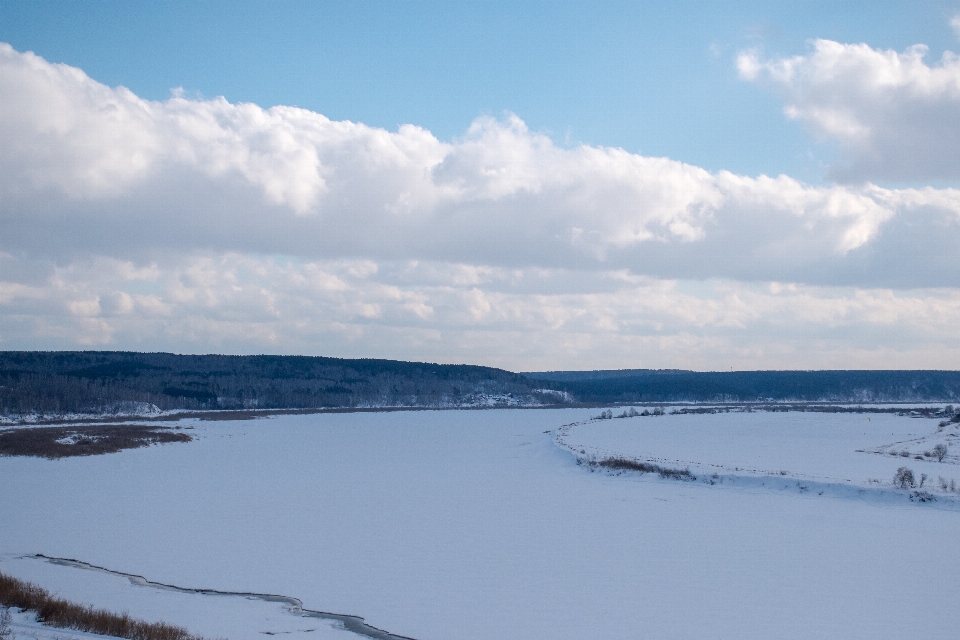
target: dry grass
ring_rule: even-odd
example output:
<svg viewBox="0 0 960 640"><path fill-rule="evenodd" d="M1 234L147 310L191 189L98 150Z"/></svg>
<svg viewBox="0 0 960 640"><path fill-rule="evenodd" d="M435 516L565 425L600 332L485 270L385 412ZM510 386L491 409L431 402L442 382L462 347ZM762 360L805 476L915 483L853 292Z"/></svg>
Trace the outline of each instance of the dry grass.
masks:
<svg viewBox="0 0 960 640"><path fill-rule="evenodd" d="M178 430L146 425L97 425L99 426L21 428L0 432L0 456L28 456L55 459L66 457L98 455L117 452L126 449L145 447L156 443L187 442L192 440L191 436Z"/></svg>
<svg viewBox="0 0 960 640"><path fill-rule="evenodd" d="M678 469L663 467L652 463L639 461L621 457L611 457L599 461L596 464L601 467L617 470L626 470L637 471L643 473L656 473L665 478L669 478L679 480L694 480L697 478L687 469Z"/></svg>
<svg viewBox="0 0 960 640"><path fill-rule="evenodd" d="M203 638L191 634L185 629L163 623L149 623L131 618L126 614L117 614L104 610L76 604L51 596L49 592L33 584L0 573L0 605L35 612L39 621L46 625L58 628L67 628L80 631L135 640L203 640Z"/></svg>

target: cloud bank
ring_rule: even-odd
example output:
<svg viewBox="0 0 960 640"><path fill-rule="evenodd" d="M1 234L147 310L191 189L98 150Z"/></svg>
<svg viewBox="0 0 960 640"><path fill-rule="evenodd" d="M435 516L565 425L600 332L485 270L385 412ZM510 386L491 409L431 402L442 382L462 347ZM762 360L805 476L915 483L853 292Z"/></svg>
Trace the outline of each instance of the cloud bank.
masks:
<svg viewBox="0 0 960 640"><path fill-rule="evenodd" d="M517 369L637 366L690 367L943 366L959 352L950 327L956 325L960 283L960 190L882 187L883 172L858 159L858 149L886 148L866 115L817 116L820 102L844 103L813 68L826 63L816 56L849 46L819 42L811 56L765 63L747 53L738 62L742 76L774 83L784 93L789 113L852 145L850 171L872 176L857 182L812 187L787 176L741 176L605 147L560 147L513 116L477 119L461 138L444 143L422 128L406 124L394 132L330 118L304 109L188 99L176 92L166 101L145 101L126 89L105 87L78 70L0 45L0 348L72 348L78 345L183 351L278 352L475 362ZM872 53L913 66L926 68L919 51L905 54ZM942 103L948 82L935 81Z"/></svg>
<svg viewBox="0 0 960 640"><path fill-rule="evenodd" d="M782 96L787 117L802 121L820 136L838 141L842 148L843 162L831 171L832 178L846 182L887 180L904 181L960 180L960 158L956 152L960 139L960 58L947 50L933 66L926 63L928 48L924 45L915 45L902 52L874 49L865 44L843 44L826 40L814 40L808 55L762 61L754 51L741 53L737 61L739 73L745 79L769 85ZM951 23L956 29L960 22L955 17Z"/></svg>

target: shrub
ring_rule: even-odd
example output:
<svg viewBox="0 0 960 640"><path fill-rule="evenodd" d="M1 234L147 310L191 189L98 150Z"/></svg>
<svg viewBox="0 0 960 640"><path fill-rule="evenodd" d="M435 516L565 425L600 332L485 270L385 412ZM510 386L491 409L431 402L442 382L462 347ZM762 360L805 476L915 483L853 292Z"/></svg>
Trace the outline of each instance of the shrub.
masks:
<svg viewBox="0 0 960 640"><path fill-rule="evenodd" d="M914 487L915 483L913 471L906 467L899 467L895 474L893 482L894 485L904 489Z"/></svg>
<svg viewBox="0 0 960 640"><path fill-rule="evenodd" d="M643 462L621 457L612 457L599 461L597 464L601 467L610 469L638 471L642 473L658 473L661 477L682 480L694 480L697 478L687 469L677 469L662 467L653 463Z"/></svg>
<svg viewBox="0 0 960 640"><path fill-rule="evenodd" d="M944 444L941 443L936 445L932 450L933 456L937 458L938 462L942 462L946 456L948 452L948 447Z"/></svg>
<svg viewBox="0 0 960 640"><path fill-rule="evenodd" d="M204 640L191 634L185 629L163 623L149 623L131 618L126 614L119 615L105 610L77 604L54 597L47 591L33 584L0 573L0 605L36 612L37 620L48 626L71 629L133 640Z"/></svg>

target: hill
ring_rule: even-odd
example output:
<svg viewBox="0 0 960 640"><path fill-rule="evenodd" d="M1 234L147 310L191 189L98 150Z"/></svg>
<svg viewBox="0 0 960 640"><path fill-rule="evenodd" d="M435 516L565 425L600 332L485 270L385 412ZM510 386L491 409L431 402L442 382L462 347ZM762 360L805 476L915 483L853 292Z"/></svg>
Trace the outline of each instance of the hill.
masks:
<svg viewBox="0 0 960 640"><path fill-rule="evenodd" d="M411 406L425 407L533 404L555 402L558 395L538 393L533 380L501 369L467 365L447 365L372 359L346 359L298 356L268 356L178 355L167 353L106 352L7 352L0 352L0 413L8 416L41 413L133 413L146 410L199 409L250 409Z"/></svg>
<svg viewBox="0 0 960 640"><path fill-rule="evenodd" d="M618 376L608 371L584 372L568 372L565 377L554 372L545 374L527 373L532 380L542 380L543 385L568 392L578 401L586 403L724 402L786 401L867 402L902 402L955 401L960 399L960 371L861 370L698 372L671 370L624 370L627 374Z"/></svg>

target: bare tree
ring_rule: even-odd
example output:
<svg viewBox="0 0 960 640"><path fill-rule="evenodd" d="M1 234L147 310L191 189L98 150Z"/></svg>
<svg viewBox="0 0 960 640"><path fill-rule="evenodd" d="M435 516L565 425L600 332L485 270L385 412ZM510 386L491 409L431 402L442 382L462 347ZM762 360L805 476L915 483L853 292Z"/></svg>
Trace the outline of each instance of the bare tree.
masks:
<svg viewBox="0 0 960 640"><path fill-rule="evenodd" d="M941 443L936 445L932 450L933 456L937 458L938 462L942 462L946 456L948 452L948 447L944 444Z"/></svg>
<svg viewBox="0 0 960 640"><path fill-rule="evenodd" d="M903 489L915 487L915 481L913 471L906 467L899 467L895 474L893 482L895 486L898 486Z"/></svg>

